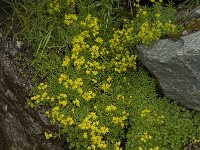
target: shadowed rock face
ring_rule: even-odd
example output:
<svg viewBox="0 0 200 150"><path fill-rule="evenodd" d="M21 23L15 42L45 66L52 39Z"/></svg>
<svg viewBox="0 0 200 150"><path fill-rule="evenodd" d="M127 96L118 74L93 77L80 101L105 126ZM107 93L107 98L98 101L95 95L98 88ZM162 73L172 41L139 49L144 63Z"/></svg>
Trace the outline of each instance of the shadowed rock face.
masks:
<svg viewBox="0 0 200 150"><path fill-rule="evenodd" d="M186 36L181 37L178 41L175 42L168 39L161 40L157 42L153 43L147 48L143 45L138 45L136 53L138 56L138 58L158 80L162 89L162 90L166 97L170 98L177 101L181 104L191 109L200 110L200 31Z"/></svg>
<svg viewBox="0 0 200 150"><path fill-rule="evenodd" d="M31 83L29 79L24 80L21 78L19 72L21 68L16 67L15 63L9 58L9 54L4 50L9 47L5 47L5 42L4 44L0 43L0 150L65 150L62 140L46 140L44 137L44 131L48 131L50 132L56 130L49 124L47 119L36 111L26 107L26 101L27 95L23 87L31 86ZM10 51L14 51L11 48Z"/></svg>

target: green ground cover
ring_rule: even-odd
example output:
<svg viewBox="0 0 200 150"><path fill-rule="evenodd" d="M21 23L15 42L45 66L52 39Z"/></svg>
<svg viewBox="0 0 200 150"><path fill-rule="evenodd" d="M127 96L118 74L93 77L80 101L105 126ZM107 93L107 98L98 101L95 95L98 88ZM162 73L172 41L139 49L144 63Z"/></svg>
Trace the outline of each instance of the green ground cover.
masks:
<svg viewBox="0 0 200 150"><path fill-rule="evenodd" d="M51 123L59 127L59 132L53 133L43 132L46 139L59 137L64 134L68 143L70 149L79 149L136 150L146 150L171 149L178 150L191 141L198 142L200 135L200 113L188 110L180 105L165 98L159 97L156 91L156 82L143 67L137 64L137 56L133 53L137 43L148 44L165 36L180 32L181 26L176 24L175 10L171 5L167 5L160 0L150 0L148 6L141 5L142 1L98 0L100 1L86 0L24 0L14 8L15 16L20 23L22 29L20 34L34 49L34 58L31 63L36 71L34 80L38 79L44 79L44 82L36 85L31 98L28 102L29 107L45 110L45 114L50 118Z"/></svg>

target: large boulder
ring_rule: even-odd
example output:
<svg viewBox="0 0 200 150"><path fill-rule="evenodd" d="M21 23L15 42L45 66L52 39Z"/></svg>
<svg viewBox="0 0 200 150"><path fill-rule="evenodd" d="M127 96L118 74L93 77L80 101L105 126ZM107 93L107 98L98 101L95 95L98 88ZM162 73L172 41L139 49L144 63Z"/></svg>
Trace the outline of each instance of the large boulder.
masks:
<svg viewBox="0 0 200 150"><path fill-rule="evenodd" d="M178 41L173 41L169 39L164 39L153 43L146 48L144 45L137 45L136 53L139 59L147 68L158 80L161 88L166 97L170 98L177 101L181 104L191 109L200 110L200 31L191 34L186 36L182 36Z"/></svg>

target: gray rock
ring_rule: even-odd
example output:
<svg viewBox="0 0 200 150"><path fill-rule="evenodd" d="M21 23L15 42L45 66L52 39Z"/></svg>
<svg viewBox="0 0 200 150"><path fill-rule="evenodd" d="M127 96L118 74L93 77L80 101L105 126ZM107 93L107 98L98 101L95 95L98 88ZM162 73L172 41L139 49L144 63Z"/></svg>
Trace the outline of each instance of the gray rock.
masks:
<svg viewBox="0 0 200 150"><path fill-rule="evenodd" d="M9 54L7 50L12 49L10 48L16 49L13 45L15 44L11 42L12 47L8 48L4 41L3 43L0 43L0 150L66 150L66 145L63 140L58 139L50 140L46 140L44 136L44 131L52 132L59 131L55 127L51 125L48 119L37 111L26 107L27 100L28 94L25 88L30 87L31 82L29 81L29 77L26 77L26 79L22 78L19 70L23 70L23 68L18 67L13 59L9 58Z"/></svg>
<svg viewBox="0 0 200 150"><path fill-rule="evenodd" d="M170 98L177 101L181 104L191 109L200 110L200 31L186 36L181 37L180 40L176 41L176 42L169 39L164 39L153 43L147 48L143 45L137 45L136 53L138 56L138 58L147 68L158 80L161 88L166 97Z"/></svg>

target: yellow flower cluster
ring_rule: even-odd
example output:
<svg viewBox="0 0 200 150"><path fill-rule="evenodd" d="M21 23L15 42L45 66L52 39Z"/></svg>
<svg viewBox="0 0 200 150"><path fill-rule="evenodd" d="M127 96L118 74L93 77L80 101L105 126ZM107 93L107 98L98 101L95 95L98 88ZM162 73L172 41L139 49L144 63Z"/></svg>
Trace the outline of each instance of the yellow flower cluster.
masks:
<svg viewBox="0 0 200 150"><path fill-rule="evenodd" d="M133 5L134 7L139 8L140 6L139 1L140 3L140 0L136 0L136 1Z"/></svg>
<svg viewBox="0 0 200 150"><path fill-rule="evenodd" d="M126 51L124 56L120 54L117 54L115 58L115 59L112 60L112 63L113 61L115 67L115 71L120 73L123 72L124 72L128 69L126 68L130 68L133 67L131 68L136 69L136 55L130 55L130 52L128 51Z"/></svg>
<svg viewBox="0 0 200 150"><path fill-rule="evenodd" d="M109 76L108 75L107 82L109 82L110 83L113 78Z"/></svg>
<svg viewBox="0 0 200 150"><path fill-rule="evenodd" d="M157 146L153 148L148 149L151 150L159 150L159 147Z"/></svg>
<svg viewBox="0 0 200 150"><path fill-rule="evenodd" d="M129 115L130 114L124 111L122 112L122 116L118 117L113 116L112 119L112 123L116 124L120 124L123 128L124 126L124 122L127 118Z"/></svg>
<svg viewBox="0 0 200 150"><path fill-rule="evenodd" d="M124 100L124 96L120 94L118 94L117 97L118 100L122 99L123 100Z"/></svg>
<svg viewBox="0 0 200 150"><path fill-rule="evenodd" d="M69 26L71 24L75 21L77 21L77 15L75 14L66 14L65 16L64 23Z"/></svg>
<svg viewBox="0 0 200 150"><path fill-rule="evenodd" d="M146 21L140 26L140 30L138 34L137 35L138 40L142 42L143 44L147 44L147 45L156 40L159 40L163 32L164 34L167 30L167 32L174 33L176 29L176 26L169 21L168 23L163 23L159 20L157 20L153 23L148 23L150 22ZM158 12L155 16L159 18L160 14Z"/></svg>
<svg viewBox="0 0 200 150"><path fill-rule="evenodd" d="M74 61L74 66L75 66L77 70L81 69L81 68L84 64L85 63L85 59L84 56L82 56L78 58Z"/></svg>
<svg viewBox="0 0 200 150"><path fill-rule="evenodd" d="M73 101L73 105L74 104L78 107L80 107L80 102L77 98Z"/></svg>
<svg viewBox="0 0 200 150"><path fill-rule="evenodd" d="M129 115L121 106L116 103L108 104L101 108L99 104L91 100L93 99L101 101L103 99L97 99L97 97L102 90L105 92L111 91L113 78L112 75L109 76L103 73L107 71L111 72L115 70L120 73L131 67L135 69L135 62L136 56L132 55L128 52L129 48L128 44L131 40L131 33L133 29L127 27L121 30L115 31L113 36L106 46L103 45L104 40L99 35L98 19L89 15L82 21L78 21L76 15L72 14L65 15L65 24L70 25L77 20L73 27L77 26L79 30L77 34L70 40L72 49L67 56L64 57L62 66L67 67L58 78L58 83L62 86L61 90L57 96L50 97L51 93L47 94L47 84L42 83L38 86L39 94L33 97L32 100L39 104L44 100L48 100L52 107L45 114L50 118L52 123L58 123L63 128L67 130L74 127L82 129L82 138L90 143L86 149L106 149L112 144L116 150L123 150L120 147L121 142L115 142L120 139L110 139L108 133L110 128L114 123L123 130L126 121ZM95 113L90 111L103 108L103 113L108 113L110 116L102 123ZM77 115L81 112L86 113L90 112L83 120ZM124 96L119 94L114 100L117 101L120 99L124 100ZM85 112L84 108L87 104L92 107ZM95 84L95 88L92 88L91 80ZM109 120L110 126L106 123L104 123ZM107 94L102 95L107 99ZM71 69L75 70L72 74ZM110 59L114 56L114 60ZM108 141L103 140L108 138ZM122 104L124 101L120 101ZM120 114L117 112L123 112Z"/></svg>
<svg viewBox="0 0 200 150"><path fill-rule="evenodd" d="M68 6L74 6L75 4L75 0L66 0L67 7Z"/></svg>
<svg viewBox="0 0 200 150"><path fill-rule="evenodd" d="M70 62L70 58L67 56L65 56L63 62L62 66L64 67L68 66L68 65Z"/></svg>
<svg viewBox="0 0 200 150"><path fill-rule="evenodd" d="M103 43L103 39L99 37L98 36L95 40L95 42L102 44Z"/></svg>
<svg viewBox="0 0 200 150"><path fill-rule="evenodd" d="M109 41L110 43L110 47L112 51L113 52L117 51L118 52L124 50L124 49L123 45L127 45L125 44L129 42L132 40L132 35L131 35L133 31L133 28L128 27L124 26L125 27L121 30L118 30L114 31L113 38Z"/></svg>
<svg viewBox="0 0 200 150"><path fill-rule="evenodd" d="M102 126L99 125L99 121L97 121L98 118L95 112L91 112L87 117L85 117L83 121L78 125L82 130L86 130L91 133L90 134L91 146L88 146L87 150L99 148L104 149L108 146L107 145L105 141L103 141L103 135L104 135L110 130L106 127ZM85 132L84 131L83 138L88 138L88 134L89 133Z"/></svg>
<svg viewBox="0 0 200 150"><path fill-rule="evenodd" d="M155 3L157 1L153 0L150 0L150 2ZM160 3L162 3L162 0L159 0Z"/></svg>
<svg viewBox="0 0 200 150"><path fill-rule="evenodd" d="M163 124L165 119L166 118L162 115L157 117L157 122L161 124Z"/></svg>
<svg viewBox="0 0 200 150"><path fill-rule="evenodd" d="M152 41L157 40L158 40L161 35L161 31L158 29L157 28L153 29L152 28L148 21L145 22L141 25L140 30L137 36L138 39L141 40L142 43L145 44L150 44Z"/></svg>
<svg viewBox="0 0 200 150"><path fill-rule="evenodd" d="M44 90L49 86L47 84L41 83L38 85L38 89L40 90Z"/></svg>
<svg viewBox="0 0 200 150"><path fill-rule="evenodd" d="M157 146L153 148L148 149L151 150L159 150L159 147ZM139 145L138 150L145 150L140 146Z"/></svg>
<svg viewBox="0 0 200 150"><path fill-rule="evenodd" d="M106 69L106 66L102 64L98 63L100 62L94 61L87 61L87 62L84 67L85 67L86 71L86 74L90 74L97 75L99 71L104 71L102 70Z"/></svg>
<svg viewBox="0 0 200 150"><path fill-rule="evenodd" d="M38 104L46 100L50 100L51 99L48 95L48 93L44 91L41 95L37 94L37 95L31 97L31 100L36 102L36 104Z"/></svg>
<svg viewBox="0 0 200 150"><path fill-rule="evenodd" d="M140 115L141 117L146 119L146 121L153 123L161 124L161 125L165 123L165 116L161 115L154 114L153 111L150 116L149 113L152 112L148 109L145 109L141 111Z"/></svg>
<svg viewBox="0 0 200 150"><path fill-rule="evenodd" d="M98 58L100 56L100 52L99 54L100 47L96 45L93 45L89 50L91 54L91 58Z"/></svg>
<svg viewBox="0 0 200 150"><path fill-rule="evenodd" d="M52 138L54 136L52 134L45 131L44 134L45 134L45 138L48 139Z"/></svg>
<svg viewBox="0 0 200 150"><path fill-rule="evenodd" d="M140 137L141 141L145 143L147 140L151 140L152 138L153 137L149 135L148 132L144 132L144 133L145 134L141 135L141 139Z"/></svg>
<svg viewBox="0 0 200 150"><path fill-rule="evenodd" d="M70 126L75 124L75 123L72 117L68 117L66 118L62 118L62 120L60 121L63 126L65 126L69 125Z"/></svg>
<svg viewBox="0 0 200 150"><path fill-rule="evenodd" d="M150 113L150 110L148 109L144 109L143 111L142 109L141 115L140 113L141 117L143 117L148 116L146 115Z"/></svg>
<svg viewBox="0 0 200 150"><path fill-rule="evenodd" d="M50 14L54 14L56 12L60 12L60 7L59 0L52 0L54 1L50 2L49 7L49 12Z"/></svg>
<svg viewBox="0 0 200 150"><path fill-rule="evenodd" d="M94 98L96 95L93 91L90 90L90 91L84 93L82 96L86 101L88 101Z"/></svg>
<svg viewBox="0 0 200 150"><path fill-rule="evenodd" d="M103 83L100 87L104 92L108 92L109 88L110 90L111 84L107 83Z"/></svg>
<svg viewBox="0 0 200 150"><path fill-rule="evenodd" d="M117 107L111 104L112 105L107 106L105 110L108 112L109 112L113 111L117 109Z"/></svg>
<svg viewBox="0 0 200 150"><path fill-rule="evenodd" d="M36 105L33 103L39 104L45 102L53 102L54 101L54 97L50 97L46 91L45 90L47 87L47 85L43 83L42 83L38 86L38 90L39 89L41 94L37 94L31 97L30 101L31 100L30 102L29 100L29 104L32 108L33 107Z"/></svg>
<svg viewBox="0 0 200 150"><path fill-rule="evenodd" d="M94 37L95 36L99 34L99 32L98 19L96 17L92 17L89 13L88 15L85 19L85 21L81 21L80 24L82 27L86 27L90 29L92 29L92 31L91 31Z"/></svg>
<svg viewBox="0 0 200 150"><path fill-rule="evenodd" d="M90 37L89 32L90 31L82 31L79 35L75 36L74 37L71 42L72 44L72 51L71 58L73 61L73 63L77 70L81 69L81 68L84 64L85 63L85 59L84 56L79 56L81 52L85 52L88 48L89 50L89 45L87 44L85 40Z"/></svg>
<svg viewBox="0 0 200 150"><path fill-rule="evenodd" d="M115 148L115 150L122 150L122 148L120 148L120 146L121 142L119 141L120 142L116 142L114 146Z"/></svg>
<svg viewBox="0 0 200 150"><path fill-rule="evenodd" d="M73 118L69 116L67 116L63 113L60 111L60 107L63 107L59 105L58 106L54 106L50 112L46 112L46 115L52 118L52 123L55 123L57 120L62 126L66 127L68 125L70 126L75 124L75 122Z"/></svg>
<svg viewBox="0 0 200 150"><path fill-rule="evenodd" d="M83 92L82 87L83 83L83 79L81 78L77 78L74 80L70 79L67 75L63 74L62 73L58 79L60 85L61 83L66 89L70 87L74 90L77 90L79 94L82 94Z"/></svg>
<svg viewBox="0 0 200 150"><path fill-rule="evenodd" d="M59 100L58 104L61 106L65 107L67 104L67 98L66 100L67 96L66 94L59 94L61 95L57 96L58 102Z"/></svg>

